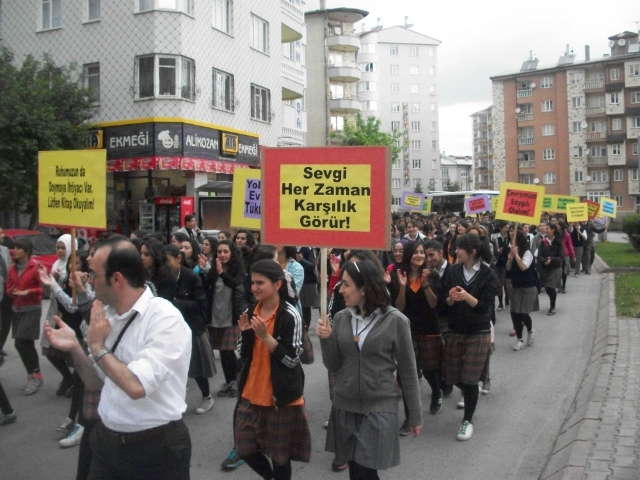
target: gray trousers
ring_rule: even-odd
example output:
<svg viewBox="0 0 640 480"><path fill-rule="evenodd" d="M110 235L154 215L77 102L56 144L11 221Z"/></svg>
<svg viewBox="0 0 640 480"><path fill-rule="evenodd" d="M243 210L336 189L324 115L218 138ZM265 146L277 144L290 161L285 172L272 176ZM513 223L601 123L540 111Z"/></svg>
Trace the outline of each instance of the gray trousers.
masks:
<svg viewBox="0 0 640 480"><path fill-rule="evenodd" d="M584 247L580 246L574 246L574 249L576 254L576 258L574 271L577 276L579 274L581 270L581 266L583 258L583 253Z"/></svg>

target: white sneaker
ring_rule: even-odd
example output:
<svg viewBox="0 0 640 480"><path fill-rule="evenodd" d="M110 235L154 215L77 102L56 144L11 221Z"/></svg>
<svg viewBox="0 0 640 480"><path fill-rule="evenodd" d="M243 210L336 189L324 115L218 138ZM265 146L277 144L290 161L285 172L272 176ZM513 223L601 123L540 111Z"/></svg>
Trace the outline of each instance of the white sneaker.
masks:
<svg viewBox="0 0 640 480"><path fill-rule="evenodd" d="M473 424L465 420L462 424L460 428L456 437L457 441L465 441L470 439L473 434Z"/></svg>
<svg viewBox="0 0 640 480"><path fill-rule="evenodd" d="M464 395L462 395L460 400L457 404L457 408L460 409L464 409L465 405L464 400Z"/></svg>
<svg viewBox="0 0 640 480"><path fill-rule="evenodd" d="M196 414L203 414L209 411L210 411L214 404L214 401L210 394L208 397L203 398L203 399L200 405L195 411Z"/></svg>
<svg viewBox="0 0 640 480"><path fill-rule="evenodd" d="M81 439L84 431L84 427L78 424L75 424L71 432L67 437L59 441L60 446L64 448L72 447L81 443Z"/></svg>
<svg viewBox="0 0 640 480"><path fill-rule="evenodd" d="M66 433L70 432L73 428L74 427L74 423L72 419L67 417L63 422L63 423L56 427L56 431L58 431Z"/></svg>
<svg viewBox="0 0 640 480"><path fill-rule="evenodd" d="M324 429L328 429L329 422L328 418L324 423L323 425Z"/></svg>
<svg viewBox="0 0 640 480"><path fill-rule="evenodd" d="M535 341L534 333L535 331L533 328L530 333L529 331L527 334L527 346L533 346Z"/></svg>
<svg viewBox="0 0 640 480"><path fill-rule="evenodd" d="M518 340L518 342L513 346L513 350L515 351L519 351L524 345L524 342L522 340Z"/></svg>

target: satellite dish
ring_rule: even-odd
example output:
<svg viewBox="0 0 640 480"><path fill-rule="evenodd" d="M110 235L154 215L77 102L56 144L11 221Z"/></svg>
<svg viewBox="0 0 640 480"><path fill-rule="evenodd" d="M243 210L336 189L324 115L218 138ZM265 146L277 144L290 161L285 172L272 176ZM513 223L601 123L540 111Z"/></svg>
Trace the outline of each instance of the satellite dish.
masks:
<svg viewBox="0 0 640 480"><path fill-rule="evenodd" d="M586 176L586 181L589 182L590 182L592 178L590 177L592 176Z"/></svg>
<svg viewBox="0 0 640 480"><path fill-rule="evenodd" d="M516 108L515 111L518 115L521 111L521 110L520 108Z"/></svg>
<svg viewBox="0 0 640 480"><path fill-rule="evenodd" d="M615 45L615 41L611 40L608 45L609 45L610 49L611 48Z"/></svg>
<svg viewBox="0 0 640 480"><path fill-rule="evenodd" d="M530 85L530 88L533 89L536 87L536 84L532 82Z"/></svg>
<svg viewBox="0 0 640 480"><path fill-rule="evenodd" d="M624 46L626 44L626 40L624 39L619 39L618 41L618 45L620 46Z"/></svg>
<svg viewBox="0 0 640 480"><path fill-rule="evenodd" d="M582 148L589 150L589 146L586 144L582 146L584 147Z"/></svg>
<svg viewBox="0 0 640 480"><path fill-rule="evenodd" d="M539 184L540 182L539 178L534 178L533 183L535 184Z"/></svg>
<svg viewBox="0 0 640 480"><path fill-rule="evenodd" d="M587 128L588 125L586 121L584 121L581 123L581 127L583 128Z"/></svg>

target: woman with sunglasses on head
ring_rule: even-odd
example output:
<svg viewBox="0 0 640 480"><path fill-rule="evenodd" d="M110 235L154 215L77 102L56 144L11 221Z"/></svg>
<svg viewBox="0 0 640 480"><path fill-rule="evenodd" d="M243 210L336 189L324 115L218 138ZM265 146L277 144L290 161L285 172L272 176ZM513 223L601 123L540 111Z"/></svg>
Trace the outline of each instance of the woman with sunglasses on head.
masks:
<svg viewBox="0 0 640 480"><path fill-rule="evenodd" d="M323 362L329 371L336 374L336 381L325 449L335 453L337 462L348 463L350 479L373 480L379 479L377 471L387 469L399 464L399 422L397 402L397 386L394 376L396 370L403 380L403 390L409 410L409 425L414 436L419 436L422 426L422 412L419 387L408 319L393 307L379 266L369 261L345 262L340 290L347 307L334 316L331 323L328 319L320 319L316 331L321 343Z"/></svg>
<svg viewBox="0 0 640 480"><path fill-rule="evenodd" d="M478 383L481 379L491 349L491 310L499 285L498 279L494 271L488 266L492 258L491 246L487 237L468 234L464 234L458 237L455 250L457 261L451 268L449 274L444 281L444 291L446 295L448 322L451 333L445 348L444 359L445 376L447 384L458 386L462 391L464 398L464 417L456 438L461 442L470 439L473 433L473 418L479 394Z"/></svg>

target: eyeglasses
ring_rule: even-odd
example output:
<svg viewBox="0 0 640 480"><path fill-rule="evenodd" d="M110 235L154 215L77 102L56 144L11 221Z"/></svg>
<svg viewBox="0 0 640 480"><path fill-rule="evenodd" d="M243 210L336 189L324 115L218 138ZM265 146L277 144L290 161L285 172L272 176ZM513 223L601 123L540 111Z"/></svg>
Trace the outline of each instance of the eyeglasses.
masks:
<svg viewBox="0 0 640 480"><path fill-rule="evenodd" d="M97 276L107 273L105 272L101 272L89 271L87 275L87 276L89 280L94 280Z"/></svg>

